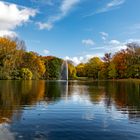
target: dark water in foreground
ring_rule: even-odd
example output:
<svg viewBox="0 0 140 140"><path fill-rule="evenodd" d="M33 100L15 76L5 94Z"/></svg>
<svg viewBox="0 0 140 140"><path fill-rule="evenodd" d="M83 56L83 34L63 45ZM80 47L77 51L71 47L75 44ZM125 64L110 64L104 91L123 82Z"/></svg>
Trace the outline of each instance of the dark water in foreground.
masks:
<svg viewBox="0 0 140 140"><path fill-rule="evenodd" d="M0 140L120 140L140 140L140 83L124 82L92 82L88 81L86 82L82 81L59 82L35 81L0 81Z"/></svg>

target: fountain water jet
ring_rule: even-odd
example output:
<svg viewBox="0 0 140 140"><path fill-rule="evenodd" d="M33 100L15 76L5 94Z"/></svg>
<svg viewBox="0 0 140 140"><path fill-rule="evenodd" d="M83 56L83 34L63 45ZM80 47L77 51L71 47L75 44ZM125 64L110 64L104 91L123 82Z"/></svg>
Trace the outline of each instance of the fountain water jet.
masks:
<svg viewBox="0 0 140 140"><path fill-rule="evenodd" d="M67 60L64 60L61 67L61 80L68 80L68 64Z"/></svg>

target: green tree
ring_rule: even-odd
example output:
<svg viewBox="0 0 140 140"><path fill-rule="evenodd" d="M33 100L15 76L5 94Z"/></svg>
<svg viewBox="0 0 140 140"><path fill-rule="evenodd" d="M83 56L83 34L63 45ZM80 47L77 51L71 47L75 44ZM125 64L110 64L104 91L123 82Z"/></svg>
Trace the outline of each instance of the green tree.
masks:
<svg viewBox="0 0 140 140"><path fill-rule="evenodd" d="M103 62L100 67L100 71L98 73L98 78L101 79L105 79L103 80L108 79L108 72L107 68L109 67L106 67L106 63L104 62Z"/></svg>
<svg viewBox="0 0 140 140"><path fill-rule="evenodd" d="M135 42L131 42L133 43L128 43L127 46L127 50L126 48L127 54L127 77L130 78L128 77L135 78L140 78L140 44Z"/></svg>
<svg viewBox="0 0 140 140"><path fill-rule="evenodd" d="M110 63L108 70L109 70L109 74L108 72L109 78L113 79L111 78L115 79L117 77L117 73L116 68L114 63Z"/></svg>
<svg viewBox="0 0 140 140"><path fill-rule="evenodd" d="M98 79L98 75L100 70L101 70L101 66L103 62L101 60L99 57L93 57L93 59L92 57L86 65L86 73L88 77L92 77L94 79Z"/></svg>
<svg viewBox="0 0 140 140"><path fill-rule="evenodd" d="M50 56L46 57L43 58L45 66L46 71L45 71L44 75L44 79L59 79L60 77L61 67L62 63L62 59L56 57Z"/></svg>

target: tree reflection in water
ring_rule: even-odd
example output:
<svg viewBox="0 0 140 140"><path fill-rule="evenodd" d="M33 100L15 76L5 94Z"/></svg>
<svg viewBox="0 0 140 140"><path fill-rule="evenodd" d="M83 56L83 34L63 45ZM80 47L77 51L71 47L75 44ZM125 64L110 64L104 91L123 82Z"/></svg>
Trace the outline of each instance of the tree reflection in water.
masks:
<svg viewBox="0 0 140 140"><path fill-rule="evenodd" d="M77 115L82 115L82 114L86 117L87 121L92 121L94 118L94 116L100 115L98 122L103 121L102 118L109 119L102 115L107 114L111 112L115 112L117 114L125 114L129 120L140 122L140 82L108 82L78 81L71 81L67 82L63 81L45 81L41 80L37 81L0 81L0 138L6 136L8 137L4 139L14 139L14 135L11 132L9 128L12 127L12 131L18 131L21 126L20 122L24 123L32 129L31 133L34 130L30 124L29 119L31 123L36 125L41 123L42 126L44 123L48 124L52 122L48 122L44 120L51 119L54 121L61 121L61 117L65 120L67 120L67 117L73 117L71 119L78 116L73 116L73 112L77 111ZM104 109L109 112L102 114L102 111L96 112L97 109ZM45 108L52 107L43 111L45 112L41 112L42 107L46 106ZM26 132L24 128L22 128L22 136ZM29 118L23 122L24 117ZM108 122L105 119L105 127ZM44 113L44 115L40 116L40 113ZM76 119L80 120L81 116ZM102 108L98 107L102 104ZM38 122L34 122L34 120L38 120ZM60 116L55 116L59 114ZM55 125L52 121L53 125L51 126ZM71 124L66 124L66 126ZM111 111L115 108L115 110ZM44 118L41 120L40 118ZM3 134L7 133L7 135ZM47 127L47 125L44 126Z"/></svg>
<svg viewBox="0 0 140 140"><path fill-rule="evenodd" d="M10 121L14 113L14 117L17 116L15 117L19 118L22 112L22 108L25 106L31 106L36 104L36 102L43 100L44 97L45 83L44 81L0 81L0 121L1 123L6 121Z"/></svg>
<svg viewBox="0 0 140 140"><path fill-rule="evenodd" d="M41 80L39 81L0 81L0 123L6 123L4 122L10 123L13 118L18 120L21 118L24 107L31 107L42 101L46 103L46 104L59 102L61 100L70 100L72 96L76 93L78 98L82 97L89 101L93 104L97 104L101 103L105 105L105 107L109 109L113 105L119 111L124 114L128 114L129 118L132 119L139 119L140 117L140 83L134 82L110 82L76 81L71 81L67 82L57 81L50 82Z"/></svg>

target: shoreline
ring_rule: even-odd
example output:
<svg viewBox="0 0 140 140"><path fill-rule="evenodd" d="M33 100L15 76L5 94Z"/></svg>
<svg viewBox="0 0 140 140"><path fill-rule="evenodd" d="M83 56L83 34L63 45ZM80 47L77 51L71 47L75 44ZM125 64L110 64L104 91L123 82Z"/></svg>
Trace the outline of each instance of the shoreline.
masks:
<svg viewBox="0 0 140 140"><path fill-rule="evenodd" d="M119 81L122 82L120 81L124 82L122 81L127 82L140 82L140 79L135 79L131 78L125 79L95 79L84 77L79 77L75 79L72 80L83 80L87 81L85 80L98 81Z"/></svg>
<svg viewBox="0 0 140 140"><path fill-rule="evenodd" d="M107 79L103 80L97 79L96 80L91 78L84 78L80 77L80 79L78 76L78 78L66 80L55 80L57 79L53 80L41 79L35 79L27 80L29 79L26 80L22 79L16 80L18 79L14 80L16 79L5 79L7 80L1 79L0 81L46 81L50 82L57 81L62 82L77 81L85 81L89 82L87 81L100 82L140 82L140 79L130 79L132 78L126 79Z"/></svg>

